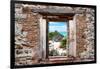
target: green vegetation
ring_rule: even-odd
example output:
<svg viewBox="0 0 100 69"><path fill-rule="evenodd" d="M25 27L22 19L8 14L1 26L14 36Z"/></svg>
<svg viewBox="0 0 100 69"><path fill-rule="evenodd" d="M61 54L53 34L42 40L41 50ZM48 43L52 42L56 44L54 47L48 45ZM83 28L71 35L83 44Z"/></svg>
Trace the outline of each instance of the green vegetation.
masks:
<svg viewBox="0 0 100 69"><path fill-rule="evenodd" d="M68 54L66 53L62 53L61 56L66 56Z"/></svg>
<svg viewBox="0 0 100 69"><path fill-rule="evenodd" d="M54 36L61 34L57 31L53 32L49 32L48 36L50 41L51 39L52 41L53 37L56 37Z"/></svg>
<svg viewBox="0 0 100 69"><path fill-rule="evenodd" d="M58 56L59 54L57 50L52 49L49 53L49 56Z"/></svg>
<svg viewBox="0 0 100 69"><path fill-rule="evenodd" d="M66 36L61 40L61 44L60 48L66 49L67 40L67 36ZM49 40L51 40L56 36L60 34L61 35L58 31L54 31L56 32L51 32L48 34Z"/></svg>
<svg viewBox="0 0 100 69"><path fill-rule="evenodd" d="M61 42L61 44L60 48L62 48L66 49L67 39L68 38L64 38Z"/></svg>

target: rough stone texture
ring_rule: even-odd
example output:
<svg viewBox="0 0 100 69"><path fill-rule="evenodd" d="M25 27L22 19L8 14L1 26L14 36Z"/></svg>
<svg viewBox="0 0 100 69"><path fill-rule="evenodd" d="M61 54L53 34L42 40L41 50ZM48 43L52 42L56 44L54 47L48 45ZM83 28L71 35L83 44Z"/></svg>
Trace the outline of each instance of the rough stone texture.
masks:
<svg viewBox="0 0 100 69"><path fill-rule="evenodd" d="M15 64L18 65L26 65L35 64L39 63L40 57L38 56L41 56L40 51L42 46L40 44L44 42L40 41L42 42L39 41L43 39L40 39L40 36L42 33L42 31L40 35L40 24L42 26L40 23L43 20L39 21L40 19L41 18L42 18L40 14L36 13L37 12L41 12L58 13L75 13L75 19L77 20L74 20L76 24L75 23L76 27L76 33L73 34L76 34L76 56L82 58L94 58L94 9L88 8L75 7L63 6L62 7L56 6L52 7L54 6L36 5L32 5L20 4L16 4L15 7ZM45 34L43 34L41 38L45 39L43 35ZM42 44L44 45L47 43ZM43 54L41 50L42 55ZM43 27L44 26L46 25L43 25ZM45 50L44 48L43 50ZM45 28L44 29L45 31Z"/></svg>
<svg viewBox="0 0 100 69"><path fill-rule="evenodd" d="M16 49L15 52L16 56L15 54L16 59L15 62L16 60L16 65L20 65L23 64L21 65L30 64L34 64L38 63L39 57L37 56L39 56L38 52L39 46L39 37L40 39L39 34L39 15L35 15L37 14L31 12L29 8L25 8L23 10L23 6L19 7L16 7L15 14L15 21L16 19L15 24L15 45L16 43L15 48ZM26 10L28 9L28 11Z"/></svg>
<svg viewBox="0 0 100 69"><path fill-rule="evenodd" d="M77 33L76 32L77 40L77 53L79 57L80 53L84 51L85 50L87 49L84 47L84 46L86 42L85 40L86 38L86 34L84 34L84 31L86 28L85 18L87 18L82 14L77 16L77 21L76 19L77 23L77 31L76 29Z"/></svg>
<svg viewBox="0 0 100 69"><path fill-rule="evenodd" d="M83 58L94 58L94 50L93 52L94 48L94 10L90 8L84 8L84 13L82 14L77 14L76 21L77 24L76 25L77 30L75 31L77 31L76 35L77 39L77 56ZM82 9L81 7L80 9Z"/></svg>

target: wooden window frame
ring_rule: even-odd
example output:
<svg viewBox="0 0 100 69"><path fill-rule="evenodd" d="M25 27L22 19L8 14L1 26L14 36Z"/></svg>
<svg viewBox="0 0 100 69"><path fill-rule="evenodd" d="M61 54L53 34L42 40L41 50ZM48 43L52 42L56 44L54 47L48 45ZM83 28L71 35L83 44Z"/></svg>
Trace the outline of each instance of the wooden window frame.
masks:
<svg viewBox="0 0 100 69"><path fill-rule="evenodd" d="M52 21L55 22L68 22L70 21L68 20L73 20L74 13L73 15L73 13L65 14L61 13L63 14L54 13L56 14L43 13L39 13L44 17L42 18L46 19L46 59L48 62L49 58L49 52L48 48L49 50L48 46L49 48L48 43L48 23ZM68 42L67 40L69 46L69 31L68 31ZM49 18L48 16L55 17L59 17L57 18ZM69 30L69 23L68 24L67 28L68 27L67 31L68 29ZM65 56L61 56L64 57L65 57ZM68 56L66 56L66 57L67 57Z"/></svg>

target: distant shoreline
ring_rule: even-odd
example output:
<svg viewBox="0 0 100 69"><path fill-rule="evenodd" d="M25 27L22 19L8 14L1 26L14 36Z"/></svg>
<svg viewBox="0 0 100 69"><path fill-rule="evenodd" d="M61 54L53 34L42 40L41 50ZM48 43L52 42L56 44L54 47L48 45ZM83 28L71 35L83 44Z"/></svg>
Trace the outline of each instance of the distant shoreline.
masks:
<svg viewBox="0 0 100 69"><path fill-rule="evenodd" d="M67 37L67 32L58 32L61 34L65 37L66 35Z"/></svg>

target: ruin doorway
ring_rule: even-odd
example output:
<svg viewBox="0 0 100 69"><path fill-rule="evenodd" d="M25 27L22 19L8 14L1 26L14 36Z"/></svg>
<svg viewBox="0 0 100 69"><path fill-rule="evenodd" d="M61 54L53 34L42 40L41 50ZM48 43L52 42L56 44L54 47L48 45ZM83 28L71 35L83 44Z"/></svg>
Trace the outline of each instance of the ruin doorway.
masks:
<svg viewBox="0 0 100 69"><path fill-rule="evenodd" d="M48 15L44 16L44 17L46 21L46 59L48 63L48 61L51 62L56 63L54 61L60 62L64 60L67 60L68 53L69 41L68 43L69 39L69 26L68 21L69 21L67 17L62 15L51 15L53 16L49 15ZM57 49L57 46L55 44L59 45ZM53 33L53 37L52 35ZM62 47L61 45L62 43Z"/></svg>
<svg viewBox="0 0 100 69"><path fill-rule="evenodd" d="M66 19L66 21L62 21L58 20L60 21L49 21L48 24L48 30L47 35L48 33L48 52L49 52L48 54L49 58L48 56L49 60L51 58L56 58L65 57L69 54L67 53L68 45L68 23Z"/></svg>
<svg viewBox="0 0 100 69"><path fill-rule="evenodd" d="M41 25L39 26L43 27L40 29L42 29L41 34L42 34L41 38L42 36L41 41L42 39L41 44L42 42L41 48L43 48L42 52L43 51L42 53L41 53L45 61L46 59L48 63L48 60L54 59L55 61L58 57L58 60L65 60L69 59L67 58L69 55L74 56L76 56L76 44L75 46L76 40L75 42L76 38L76 35L73 36L72 32L73 33L75 34L76 28L76 27L73 17L74 19L74 14L46 14L42 13L42 16L40 20L42 21L40 21ZM62 40L63 42L63 37L65 36L61 36L61 34L59 39L58 35L54 37L53 36L51 40L49 33L50 33L53 31L50 32L51 29L52 29L54 28L51 28L50 29L50 24L56 24L55 27L60 23L63 24L65 27L66 28L62 30L64 31L66 29L67 38L64 40L66 41L65 44L66 49L65 47L65 53L64 54L60 54L60 56L56 51L56 54L52 53L52 51L50 51L51 48L53 48L55 47L52 47L52 43L51 46L51 47L50 49L50 42L53 43L52 42L54 43L59 41L60 39L60 44ZM60 33L56 30L58 29L54 29L53 32L54 33ZM59 25L59 29L63 29L60 27ZM60 49L64 49L64 47L62 46L63 48ZM43 33L44 30L44 35ZM52 39L53 41L51 41ZM58 51L60 51L59 49Z"/></svg>

